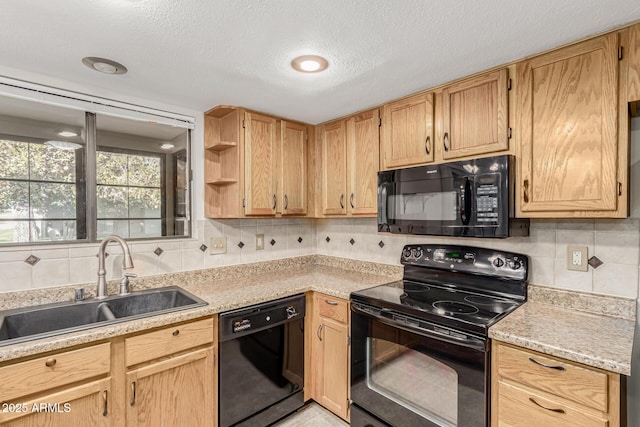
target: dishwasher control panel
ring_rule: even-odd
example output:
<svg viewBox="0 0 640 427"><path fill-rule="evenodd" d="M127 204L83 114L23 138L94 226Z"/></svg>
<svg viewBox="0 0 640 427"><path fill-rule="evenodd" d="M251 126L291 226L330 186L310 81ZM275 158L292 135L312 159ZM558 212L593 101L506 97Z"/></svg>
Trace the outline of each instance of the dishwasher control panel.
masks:
<svg viewBox="0 0 640 427"><path fill-rule="evenodd" d="M303 319L305 314L305 299L304 295L300 295L286 298L279 300L227 312L220 315L220 319L219 328L221 341L232 339L249 334L294 321Z"/></svg>

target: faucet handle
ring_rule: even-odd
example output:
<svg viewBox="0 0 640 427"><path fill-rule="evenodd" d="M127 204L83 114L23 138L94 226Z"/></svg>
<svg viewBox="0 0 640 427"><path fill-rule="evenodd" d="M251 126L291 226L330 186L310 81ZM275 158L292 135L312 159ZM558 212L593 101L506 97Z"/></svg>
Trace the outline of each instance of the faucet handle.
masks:
<svg viewBox="0 0 640 427"><path fill-rule="evenodd" d="M121 282L119 295L127 295L130 293L129 286L129 278L133 278L137 277L137 274L133 273L124 273Z"/></svg>

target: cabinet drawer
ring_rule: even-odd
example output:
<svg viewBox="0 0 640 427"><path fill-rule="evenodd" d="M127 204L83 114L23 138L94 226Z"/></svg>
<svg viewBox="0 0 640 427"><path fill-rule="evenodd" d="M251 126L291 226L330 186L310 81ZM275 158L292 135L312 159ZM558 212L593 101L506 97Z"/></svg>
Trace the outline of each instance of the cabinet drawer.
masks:
<svg viewBox="0 0 640 427"><path fill-rule="evenodd" d="M130 366L195 347L213 342L214 332L214 320L210 318L185 324L171 326L152 332L127 338L125 341L126 363Z"/></svg>
<svg viewBox="0 0 640 427"><path fill-rule="evenodd" d="M497 371L501 377L511 379L518 382L556 395L563 398L606 412L608 399L607 391L608 377L605 373L579 366L567 361L561 361L552 357L543 356L537 353L521 350L499 344L498 349L499 366Z"/></svg>
<svg viewBox="0 0 640 427"><path fill-rule="evenodd" d="M110 342L89 347L55 354L6 366L0 367L0 396L2 401L8 401L86 379L110 373Z"/></svg>
<svg viewBox="0 0 640 427"><path fill-rule="evenodd" d="M347 301L337 298L319 294L316 300L320 316L323 317L332 319L344 324L348 323L348 306Z"/></svg>
<svg viewBox="0 0 640 427"><path fill-rule="evenodd" d="M532 390L525 387L519 387L499 381L498 426L547 426L570 427L608 427L608 421L594 414L590 414L578 406L574 407L557 400L544 397Z"/></svg>

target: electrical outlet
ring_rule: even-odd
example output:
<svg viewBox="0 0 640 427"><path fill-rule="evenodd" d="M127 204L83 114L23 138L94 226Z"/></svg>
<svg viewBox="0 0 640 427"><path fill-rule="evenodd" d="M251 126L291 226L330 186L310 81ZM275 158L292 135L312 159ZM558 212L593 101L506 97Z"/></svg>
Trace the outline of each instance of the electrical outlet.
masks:
<svg viewBox="0 0 640 427"><path fill-rule="evenodd" d="M264 234L256 234L256 250L263 250L264 248Z"/></svg>
<svg viewBox="0 0 640 427"><path fill-rule="evenodd" d="M587 262L588 258L588 247L579 245L567 245L567 269L570 270L587 272L589 267Z"/></svg>
<svg viewBox="0 0 640 427"><path fill-rule="evenodd" d="M221 237L214 237L210 238L210 244L209 253L210 255L223 254L227 252L226 248L227 246L226 239L225 235Z"/></svg>

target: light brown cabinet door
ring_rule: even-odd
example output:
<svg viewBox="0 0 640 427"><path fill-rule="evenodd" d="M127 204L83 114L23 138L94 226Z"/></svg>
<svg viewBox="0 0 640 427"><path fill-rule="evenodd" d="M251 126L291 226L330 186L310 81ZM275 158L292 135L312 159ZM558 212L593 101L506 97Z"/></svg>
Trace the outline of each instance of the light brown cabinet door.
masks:
<svg viewBox="0 0 640 427"><path fill-rule="evenodd" d="M316 390L316 397L320 404L346 420L348 415L348 406L347 402L349 389L348 366L349 362L348 345L348 325L340 323L328 318L320 317L320 328L317 333L320 344L320 352L317 356L318 365L315 370L317 375Z"/></svg>
<svg viewBox="0 0 640 427"><path fill-rule="evenodd" d="M281 123L281 162L280 166L282 182L281 198L282 214L306 214L307 210L307 167L307 127L300 124L283 121Z"/></svg>
<svg viewBox="0 0 640 427"><path fill-rule="evenodd" d="M90 426L105 427L113 425L113 417L111 411L113 399L111 394L110 377L89 383L73 387L32 400L20 400L20 411L0 412L0 424L4 427L35 427L50 426L83 427ZM49 404L48 410L39 406L42 404Z"/></svg>
<svg viewBox="0 0 640 427"><path fill-rule="evenodd" d="M356 115L348 119L347 123L348 161L347 166L348 172L347 193L349 194L347 206L348 212L353 215L377 215L377 173L379 169L379 110L375 109L370 111Z"/></svg>
<svg viewBox="0 0 640 427"><path fill-rule="evenodd" d="M245 117L245 215L275 215L277 199L276 194L276 169L275 165L276 147L276 119L269 116L246 112Z"/></svg>
<svg viewBox="0 0 640 427"><path fill-rule="evenodd" d="M535 212L562 211L612 211L616 209L618 194L617 162L618 156L618 35L614 33L587 41L524 61L517 64L517 103L518 139L521 162L520 191L520 207L525 216L535 217Z"/></svg>
<svg viewBox="0 0 640 427"><path fill-rule="evenodd" d="M347 153L346 146L346 124L344 120L341 120L324 125L321 131L322 161L322 213L328 215L335 215L346 214L346 157Z"/></svg>
<svg viewBox="0 0 640 427"><path fill-rule="evenodd" d="M508 149L508 70L504 68L456 83L444 88L442 94L443 110L443 133L442 138L443 158L448 159L494 152Z"/></svg>
<svg viewBox="0 0 640 427"><path fill-rule="evenodd" d="M127 426L170 427L175 426L214 426L217 416L214 389L214 348L208 348L164 360L126 373L127 382L126 421Z"/></svg>
<svg viewBox="0 0 640 427"><path fill-rule="evenodd" d="M432 162L434 158L434 137L433 126L434 118L433 93L429 92L410 97L384 106L382 127L383 165L385 169L416 165Z"/></svg>

